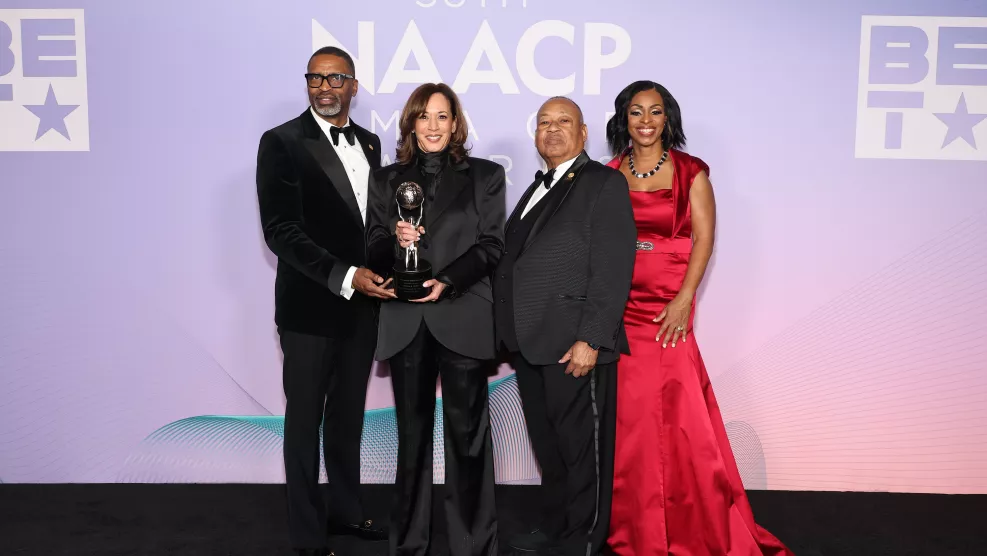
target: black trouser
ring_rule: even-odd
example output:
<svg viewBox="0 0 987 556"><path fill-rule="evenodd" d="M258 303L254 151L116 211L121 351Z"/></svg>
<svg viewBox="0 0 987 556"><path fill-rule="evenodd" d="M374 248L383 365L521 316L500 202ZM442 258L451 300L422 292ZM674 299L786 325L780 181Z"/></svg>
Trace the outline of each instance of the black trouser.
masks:
<svg viewBox="0 0 987 556"><path fill-rule="evenodd" d="M578 378L565 374L566 364L534 366L516 354L512 357L529 436L541 470L543 510L543 520L538 526L554 543L561 546L566 554L587 554L587 542L591 545L590 553L595 554L602 548L608 535L612 494L616 395L616 363L599 365L588 374Z"/></svg>
<svg viewBox="0 0 987 556"><path fill-rule="evenodd" d="M280 337L283 354L283 384L286 400L284 442L284 460L287 489L289 524L291 543L295 548L322 548L327 546L328 525L360 524L364 518L359 492L360 478L360 447L367 389L376 345L376 328L370 310L353 323L353 334L343 338L330 338L280 330ZM328 497L323 499L319 484L319 425L323 426L323 448L328 484Z"/></svg>
<svg viewBox="0 0 987 556"><path fill-rule="evenodd" d="M498 549L492 454L489 415L487 374L494 362L473 359L448 350L436 341L423 322L418 333L409 345L389 360L395 401L399 443L396 479L396 495L390 530L391 556L422 556L430 553L433 452L436 378L441 376L445 453L444 510L448 533L450 554L454 556L495 555Z"/></svg>

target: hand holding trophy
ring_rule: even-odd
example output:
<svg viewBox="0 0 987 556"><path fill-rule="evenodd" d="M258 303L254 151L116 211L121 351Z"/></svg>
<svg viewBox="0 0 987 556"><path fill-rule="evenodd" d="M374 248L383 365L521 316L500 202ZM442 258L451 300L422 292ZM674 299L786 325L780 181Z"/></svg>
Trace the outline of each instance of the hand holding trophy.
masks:
<svg viewBox="0 0 987 556"><path fill-rule="evenodd" d="M414 241L407 248L400 248L403 256L395 262L393 269L394 273L394 286L397 297L403 300L412 300L424 298L429 294L429 288L424 287L423 283L432 278L432 266L427 260L419 259L418 242ZM396 190L395 198L398 208L398 216L400 220L410 223L417 230L424 215L424 193L421 186L413 182L403 182Z"/></svg>

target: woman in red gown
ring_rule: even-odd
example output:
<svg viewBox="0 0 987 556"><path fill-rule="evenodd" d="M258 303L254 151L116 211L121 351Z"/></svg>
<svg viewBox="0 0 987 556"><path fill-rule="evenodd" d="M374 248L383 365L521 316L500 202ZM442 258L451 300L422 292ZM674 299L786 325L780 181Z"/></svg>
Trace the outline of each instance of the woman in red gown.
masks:
<svg viewBox="0 0 987 556"><path fill-rule="evenodd" d="M691 332L696 294L712 252L716 205L705 162L678 150L686 143L678 104L663 86L649 81L639 81L625 88L615 100L615 115L607 125L608 142L615 157L609 165L627 176L638 234L638 247L631 289L624 317L631 355L621 357L618 364L617 427L613 495L609 545L614 554L633 556L678 555L788 555L792 553L776 538L755 523L702 358Z"/></svg>

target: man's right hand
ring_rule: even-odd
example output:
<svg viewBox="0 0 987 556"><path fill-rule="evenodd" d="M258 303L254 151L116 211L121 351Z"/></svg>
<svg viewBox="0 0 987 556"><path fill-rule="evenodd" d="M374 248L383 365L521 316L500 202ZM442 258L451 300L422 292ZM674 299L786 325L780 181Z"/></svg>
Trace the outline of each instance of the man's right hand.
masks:
<svg viewBox="0 0 987 556"><path fill-rule="evenodd" d="M385 299L398 297L392 289L386 289L392 281L391 277L385 282L383 278L376 274L368 268L362 267L356 270L352 282L353 289L369 297Z"/></svg>

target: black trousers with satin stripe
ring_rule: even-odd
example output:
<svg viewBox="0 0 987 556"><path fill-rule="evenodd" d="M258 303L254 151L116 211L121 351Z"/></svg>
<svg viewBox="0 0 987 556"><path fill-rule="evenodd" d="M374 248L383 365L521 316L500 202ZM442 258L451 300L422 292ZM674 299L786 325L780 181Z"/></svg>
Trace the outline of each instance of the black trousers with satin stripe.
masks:
<svg viewBox="0 0 987 556"><path fill-rule="evenodd" d="M597 554L605 544L608 535L613 479L613 467L616 413L616 363L598 366L587 375L577 378L565 374L566 364L532 366L517 353L512 358L529 435L542 474L543 521L537 526L555 543L562 547L565 554L586 555L588 543L592 554Z"/></svg>
<svg viewBox="0 0 987 556"><path fill-rule="evenodd" d="M449 553L453 556L497 555L498 547L492 445L489 421L488 387L487 376L494 362L473 359L448 350L432 336L423 322L412 342L389 361L395 402L399 441L396 480L396 498L393 508L390 532L390 555L395 556L423 556L431 553L432 465L436 378L441 377L445 458L444 510L449 540Z"/></svg>
<svg viewBox="0 0 987 556"><path fill-rule="evenodd" d="M365 520L360 498L360 447L367 389L376 345L376 328L372 311L353 321L353 335L342 338L331 338L279 330L283 356L283 384L286 400L284 442L284 460L286 479L290 537L292 545L297 548L322 548L327 546L328 525L360 524ZM325 500L319 485L319 432L320 424L328 485Z"/></svg>

